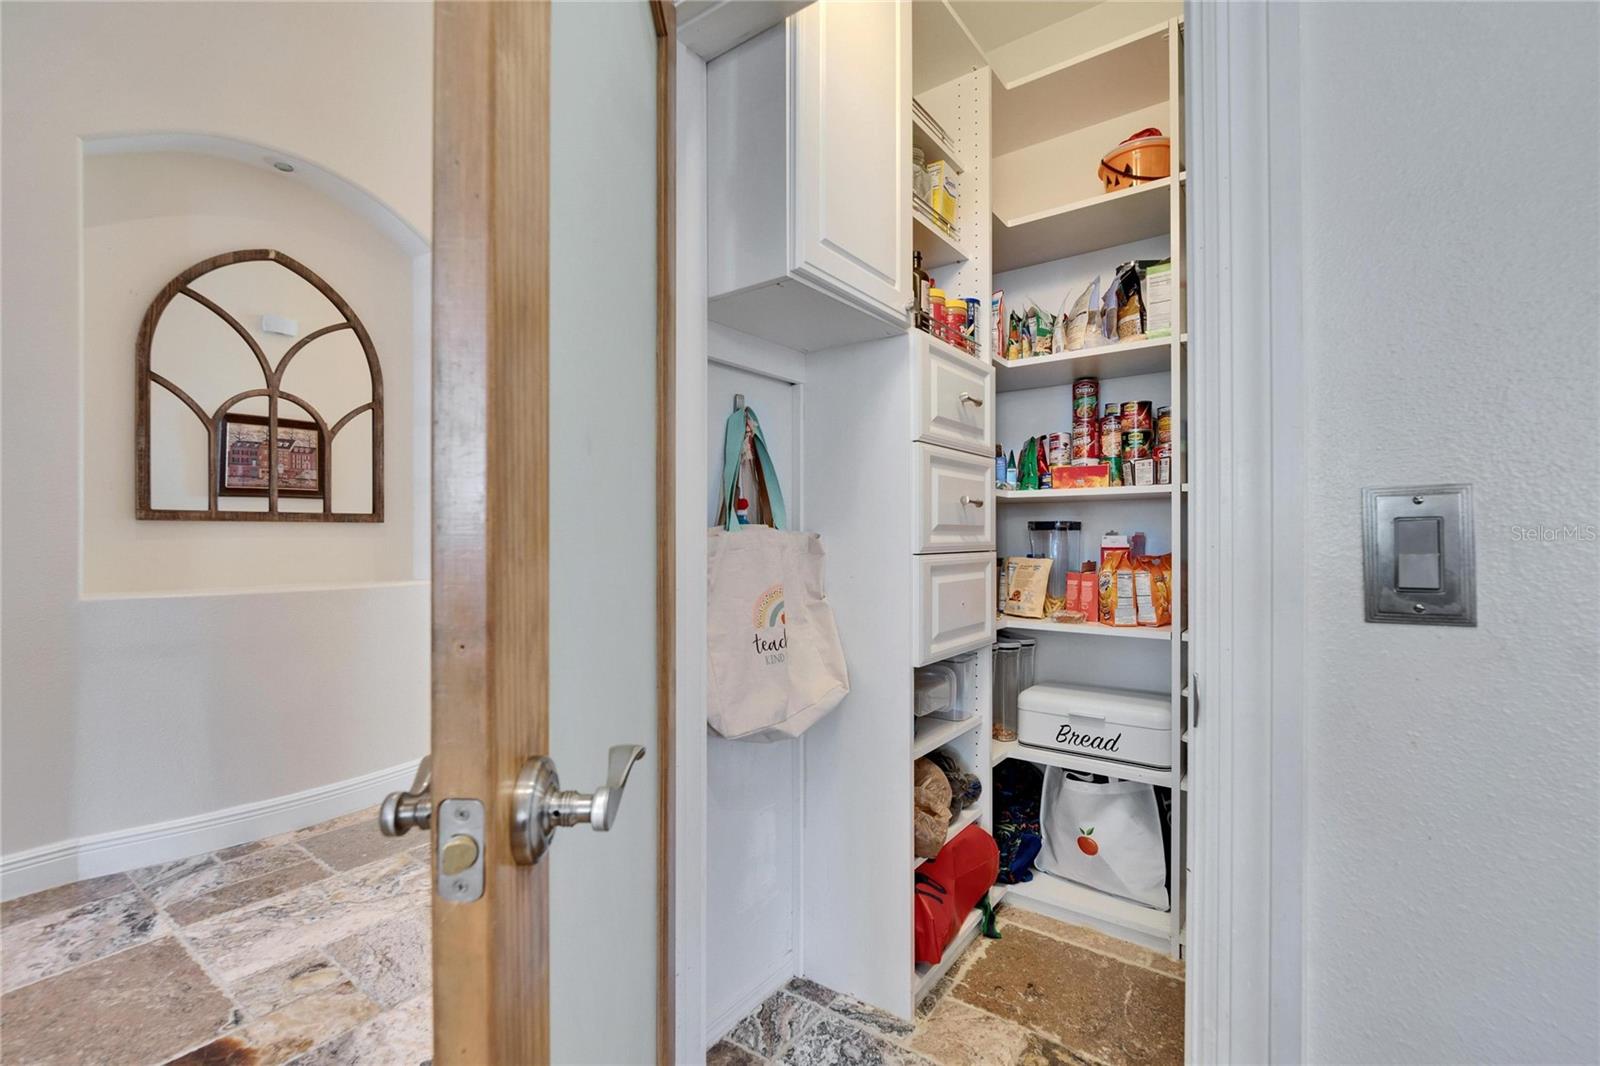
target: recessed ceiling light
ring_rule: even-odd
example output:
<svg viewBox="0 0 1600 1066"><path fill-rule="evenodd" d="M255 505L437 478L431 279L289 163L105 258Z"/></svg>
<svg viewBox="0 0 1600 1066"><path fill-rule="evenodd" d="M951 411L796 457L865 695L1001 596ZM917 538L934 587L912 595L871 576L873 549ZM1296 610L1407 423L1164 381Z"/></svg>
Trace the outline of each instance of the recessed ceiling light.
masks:
<svg viewBox="0 0 1600 1066"><path fill-rule="evenodd" d="M284 173L292 173L295 169L294 165L286 161L280 160L272 161L272 166L277 170Z"/></svg>

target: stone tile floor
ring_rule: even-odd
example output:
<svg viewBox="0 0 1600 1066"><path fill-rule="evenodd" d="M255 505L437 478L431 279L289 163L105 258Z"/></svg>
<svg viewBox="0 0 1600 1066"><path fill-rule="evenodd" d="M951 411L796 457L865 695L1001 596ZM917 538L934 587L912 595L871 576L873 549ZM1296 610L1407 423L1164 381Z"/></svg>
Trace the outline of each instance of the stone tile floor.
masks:
<svg viewBox="0 0 1600 1066"><path fill-rule="evenodd" d="M768 1062L795 1066L877 1066L1066 1066L1141 1066L1182 1062L1184 1021L1183 968L1179 962L1083 927L1068 925L1017 907L1002 906L998 913L1001 940L977 939L917 1009L915 1023L907 1022L800 978L772 995L707 1053L708 1066L759 1066Z"/></svg>
<svg viewBox="0 0 1600 1066"><path fill-rule="evenodd" d="M332 1063L414 1066L432 1059L427 837L384 838L370 809L295 832L155 867L78 882L0 905L0 1063L222 1066L325 1066Z"/></svg>

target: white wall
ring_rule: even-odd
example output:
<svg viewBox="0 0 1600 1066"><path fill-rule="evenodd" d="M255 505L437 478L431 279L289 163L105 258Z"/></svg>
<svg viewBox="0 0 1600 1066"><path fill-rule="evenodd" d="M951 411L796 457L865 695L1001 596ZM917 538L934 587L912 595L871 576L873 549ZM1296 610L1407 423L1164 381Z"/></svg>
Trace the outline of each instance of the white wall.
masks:
<svg viewBox="0 0 1600 1066"><path fill-rule="evenodd" d="M83 592L88 595L293 587L424 578L413 571L412 468L428 466L428 425L414 420L411 398L414 375L427 388L427 337L412 338L414 303L428 301L427 289L413 293L412 255L366 221L307 185L297 174L185 152L91 154L84 159L83 440ZM221 251L265 247L282 251L313 269L349 302L373 339L382 371L386 409L386 522L376 524L141 522L135 519L127 446L134 433L131 344L151 298L178 272ZM261 387L261 372L247 348L221 320L190 300L170 303L152 344L152 367L185 389L208 411L239 391ZM197 280L196 287L231 311L276 365L292 339L260 332L260 315L270 312L298 319L301 337L339 318L331 304L299 277L270 262L229 266ZM153 505L204 510L207 499L206 433L196 417L164 388L151 389ZM330 424L371 397L367 364L353 333L344 331L316 340L296 358L283 382L286 389L314 404ZM363 511L370 509L370 416L362 415L342 429L332 448L334 510ZM265 509L261 498L224 498L218 502ZM264 398L234 408L241 413L264 414ZM285 501L302 509L321 509L321 500ZM306 417L286 404L280 417Z"/></svg>
<svg viewBox="0 0 1600 1066"><path fill-rule="evenodd" d="M1587 4L1325 4L1301 8L1304 335L1309 409L1305 766L1305 1054L1311 1062L1595 1062L1600 1055L1595 994L1600 984L1600 680L1600 543L1600 418L1596 174L1600 172L1600 8ZM1478 627L1411 627L1363 622L1360 488L1430 482L1472 482L1476 515ZM1579 536L1526 540L1520 529L1573 527Z"/></svg>
<svg viewBox="0 0 1600 1066"><path fill-rule="evenodd" d="M3 817L0 828L5 854L272 798L397 765L422 753L427 743L427 588L421 583L306 592L85 599L78 594L83 450L82 152L84 138L170 132L225 137L319 164L379 202L425 240L431 207L431 10L421 4L126 4L4 6L3 24L3 203L3 446L10 470L3 487Z"/></svg>

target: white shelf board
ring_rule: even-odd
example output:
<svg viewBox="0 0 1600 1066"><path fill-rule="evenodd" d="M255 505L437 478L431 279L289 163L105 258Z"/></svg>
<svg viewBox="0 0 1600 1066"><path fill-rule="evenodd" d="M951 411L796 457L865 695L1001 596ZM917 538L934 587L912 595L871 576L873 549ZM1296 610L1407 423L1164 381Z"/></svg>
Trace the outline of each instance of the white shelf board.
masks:
<svg viewBox="0 0 1600 1066"><path fill-rule="evenodd" d="M952 237L945 233L921 207L913 202L912 214L913 224L913 249L922 254L922 267L927 270L967 260L969 256Z"/></svg>
<svg viewBox="0 0 1600 1066"><path fill-rule="evenodd" d="M912 146L923 150L925 163L943 160L959 176L964 170L951 144L940 136L936 130L924 122L913 108L912 119Z"/></svg>
<svg viewBox="0 0 1600 1066"><path fill-rule="evenodd" d="M1169 177L1123 190L1104 194L1044 211L1011 219L995 218L992 248L992 269L994 274L1121 245L1169 233L1170 223Z"/></svg>
<svg viewBox="0 0 1600 1066"><path fill-rule="evenodd" d="M913 970L914 993L913 1005L919 1004L932 988L949 970L955 962L980 933L983 916L982 909L974 908L960 927L956 935L951 941L938 963L930 965L916 965ZM993 890L991 890L991 900L993 903Z"/></svg>
<svg viewBox="0 0 1600 1066"><path fill-rule="evenodd" d="M1172 633L1171 626L1114 626L1095 623L1063 623L1040 619L1019 618L1000 614L996 619L996 627L1034 632L1170 641Z"/></svg>
<svg viewBox="0 0 1600 1066"><path fill-rule="evenodd" d="M1036 870L1033 880L1010 885L1009 894L1014 904L1018 899L1041 905L1042 912L1058 917L1091 919L1097 924L1130 931L1146 938L1166 941L1170 935L1171 914L1116 897Z"/></svg>
<svg viewBox="0 0 1600 1066"><path fill-rule="evenodd" d="M981 797L979 801L964 811L956 818L951 821L944 839L944 843L948 843L962 831L979 820L982 808ZM918 857L914 864L914 868L919 867L930 859Z"/></svg>
<svg viewBox="0 0 1600 1066"><path fill-rule="evenodd" d="M1121 780L1133 781L1171 788L1173 783L1173 771L1155 769L1023 745L1014 742L995 742L991 748L991 758L994 765L1007 759L1014 759L1044 766L1058 766L1068 769L1101 774Z"/></svg>
<svg viewBox="0 0 1600 1066"><path fill-rule="evenodd" d="M1003 83L992 101L992 155L998 156L1147 107L1169 99L1167 26L1162 22L1096 49L1071 57L1058 64Z"/></svg>
<svg viewBox="0 0 1600 1066"><path fill-rule="evenodd" d="M912 753L913 759L922 757L978 727L982 720L982 715L975 714L968 718L960 720L950 720L931 718L922 718L915 721Z"/></svg>
<svg viewBox="0 0 1600 1066"><path fill-rule="evenodd" d="M1014 360L994 358L996 391L1001 392L1069 385L1077 378L1088 376L1104 379L1170 372L1172 336L1136 340L1098 347Z"/></svg>
<svg viewBox="0 0 1600 1066"><path fill-rule="evenodd" d="M1158 499L1171 497L1172 486L1168 484L1148 486L1124 486L1100 488L1084 488L1017 490L996 490L995 495L999 502L1046 502L1054 500L1093 499Z"/></svg>

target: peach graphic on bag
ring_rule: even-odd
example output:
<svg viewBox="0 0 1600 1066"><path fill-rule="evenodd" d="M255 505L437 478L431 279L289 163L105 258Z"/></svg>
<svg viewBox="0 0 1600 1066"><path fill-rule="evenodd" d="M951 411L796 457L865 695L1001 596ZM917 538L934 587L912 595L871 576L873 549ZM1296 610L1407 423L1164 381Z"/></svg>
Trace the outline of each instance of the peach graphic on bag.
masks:
<svg viewBox="0 0 1600 1066"><path fill-rule="evenodd" d="M1097 855L1099 850L1098 842L1092 839L1093 827L1085 829L1080 826L1080 834L1077 840L1077 845L1084 854L1091 857Z"/></svg>

